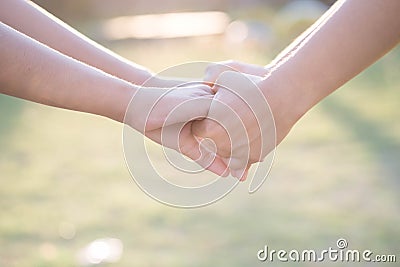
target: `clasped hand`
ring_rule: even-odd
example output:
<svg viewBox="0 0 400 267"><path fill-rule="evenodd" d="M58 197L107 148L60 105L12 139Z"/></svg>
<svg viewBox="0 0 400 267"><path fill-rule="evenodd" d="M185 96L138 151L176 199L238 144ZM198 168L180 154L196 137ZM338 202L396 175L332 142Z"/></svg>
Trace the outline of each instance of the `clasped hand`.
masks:
<svg viewBox="0 0 400 267"><path fill-rule="evenodd" d="M205 168L221 176L231 175L242 180L246 179L248 170L253 163L262 161L265 157L275 146L275 128L272 114L266 99L259 86L263 80L261 76L266 74L268 69L252 65L229 62L221 64L210 65L207 69L205 75L205 83L190 84L168 90L155 88L139 90L133 99L131 105L138 111L131 114L146 110L148 115L140 119L127 117L126 121L134 128L145 134L149 138L165 146L176 150L192 159Z"/></svg>

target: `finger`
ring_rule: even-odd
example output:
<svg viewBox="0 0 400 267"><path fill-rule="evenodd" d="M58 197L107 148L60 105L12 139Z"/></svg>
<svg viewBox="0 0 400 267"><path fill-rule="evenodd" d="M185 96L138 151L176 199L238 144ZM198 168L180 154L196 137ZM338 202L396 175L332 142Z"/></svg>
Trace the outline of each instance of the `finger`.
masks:
<svg viewBox="0 0 400 267"><path fill-rule="evenodd" d="M206 150L200 149L200 147L197 143L197 145L193 145L190 149L180 149L180 152L186 156L190 158L202 167L214 173L219 176L223 176L225 177L227 176L228 168L221 159L214 154Z"/></svg>
<svg viewBox="0 0 400 267"><path fill-rule="evenodd" d="M247 179L249 170L249 168L252 166L249 164L244 171L241 178L240 177L240 181L245 181Z"/></svg>
<svg viewBox="0 0 400 267"><path fill-rule="evenodd" d="M250 166L247 166L247 167L243 169L231 170L231 172L232 176L240 180L241 182L246 180L248 175L248 171Z"/></svg>
<svg viewBox="0 0 400 267"><path fill-rule="evenodd" d="M239 170L230 170L232 176L235 178L239 179L240 177L240 175Z"/></svg>
<svg viewBox="0 0 400 267"><path fill-rule="evenodd" d="M205 82L214 83L221 72L222 72L221 67L218 63L213 63L215 64L211 64L206 68L204 77L203 78L203 79Z"/></svg>
<svg viewBox="0 0 400 267"><path fill-rule="evenodd" d="M236 61L229 60L227 61L217 62L209 65L205 72L204 80L210 83L214 83L223 72L228 71L240 72L261 77L265 77L270 73L273 68L273 64L263 66L247 63Z"/></svg>
<svg viewBox="0 0 400 267"><path fill-rule="evenodd" d="M213 122L206 120L208 119L202 119L204 120L200 120L194 121L191 125L191 130L194 136L195 136L202 138L206 138L210 136L207 136L207 127L210 127L206 124Z"/></svg>
<svg viewBox="0 0 400 267"><path fill-rule="evenodd" d="M203 80L207 82L214 83L217 79L219 75L225 71L231 70L232 71L241 71L235 68L237 62L230 60L226 61L224 61L213 63L208 66L207 66Z"/></svg>
<svg viewBox="0 0 400 267"><path fill-rule="evenodd" d="M217 157L220 157L220 158L225 165L228 166L229 164L230 158L226 157L222 157L221 158L218 154ZM231 169L230 171L229 166L226 170L226 171L223 175L223 177L226 177L230 175L231 173Z"/></svg>
<svg viewBox="0 0 400 267"><path fill-rule="evenodd" d="M228 164L229 169L232 171L234 171L235 174L242 174L244 170L245 170L248 164L248 163L247 159L237 158L231 158ZM238 177L240 175L234 177L239 178L242 176Z"/></svg>
<svg viewBox="0 0 400 267"><path fill-rule="evenodd" d="M185 125L180 133L179 138L179 146L178 151L190 158L202 167L220 176L225 175L227 167L222 160L213 153L209 151L204 147L201 146L199 140L195 138L192 134L191 129L191 125L194 122L191 122Z"/></svg>
<svg viewBox="0 0 400 267"><path fill-rule="evenodd" d="M204 139L196 137L195 137L198 142L199 142L200 148L202 155L202 157L212 157L213 159L213 164L217 163L218 164L222 164L225 168L225 172L219 175L226 178L230 173L226 163L225 162L220 156L215 153L217 153L217 149L216 145L212 140L208 138ZM205 163L202 163L203 167L209 160L206 160L205 159Z"/></svg>
<svg viewBox="0 0 400 267"><path fill-rule="evenodd" d="M178 123L182 123L196 119L201 119L206 117L212 102L212 97L207 97L199 96L201 97L194 98L187 100L182 101L182 102L177 104L171 103L167 103L162 107L158 108L166 110L161 112L157 119L163 121L162 123L159 121L157 126L162 127ZM153 117L155 117L152 113Z"/></svg>
<svg viewBox="0 0 400 267"><path fill-rule="evenodd" d="M223 160L224 164L228 166L231 176L240 180L241 181L243 181L247 179L248 171L250 167L250 164L247 164L246 162L239 159L233 158L223 158Z"/></svg>
<svg viewBox="0 0 400 267"><path fill-rule="evenodd" d="M197 163L204 168L220 176L222 176L226 177L228 175L226 175L228 168L224 163L216 154L211 152L208 150L201 147L200 148L201 154L200 158L196 160L196 164Z"/></svg>
<svg viewBox="0 0 400 267"><path fill-rule="evenodd" d="M191 94L192 96L201 97L199 96L206 97L213 97L211 88L207 84L196 82L192 82L190 83L183 85L185 86L179 87L177 89L182 91L185 90Z"/></svg>
<svg viewBox="0 0 400 267"><path fill-rule="evenodd" d="M145 136L157 143L160 144L161 144L161 129L159 128L160 129L150 130L152 131L147 131L145 132Z"/></svg>
<svg viewBox="0 0 400 267"><path fill-rule="evenodd" d="M185 125L181 131L179 145L173 140L177 138L172 137L178 135L176 129L178 127L169 126L164 129L163 138L160 137L162 133L161 129L157 129L152 131L147 131L146 136L154 141L167 147L172 148L176 150L194 161L202 167L220 176L225 177L229 175L229 170L227 166L222 159L215 155L205 149L200 149L200 145L194 136L187 135L187 132L190 127ZM172 135L171 138L165 135Z"/></svg>
<svg viewBox="0 0 400 267"><path fill-rule="evenodd" d="M199 140L209 139L211 142L206 142L205 145L212 143L213 151L215 153L222 157L231 157L231 149L232 147L231 140L228 133L225 128L215 121L210 119L206 119L204 120L194 121L192 124L192 134L200 139Z"/></svg>
<svg viewBox="0 0 400 267"><path fill-rule="evenodd" d="M221 176L224 177L228 177L230 175L230 171L228 167L227 167L224 172ZM218 154L217 157L219 157Z"/></svg>

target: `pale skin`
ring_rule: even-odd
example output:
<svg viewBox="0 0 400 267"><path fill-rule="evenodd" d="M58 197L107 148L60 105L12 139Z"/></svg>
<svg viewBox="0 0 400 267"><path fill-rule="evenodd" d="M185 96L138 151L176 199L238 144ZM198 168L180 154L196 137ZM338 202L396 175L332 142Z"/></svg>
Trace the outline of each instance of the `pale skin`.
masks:
<svg viewBox="0 0 400 267"><path fill-rule="evenodd" d="M2 0L0 4L0 21L20 32L64 54L119 78L137 84L141 84L154 75L144 67L134 63L116 54L83 35L54 16L32 2L23 0ZM150 82L145 84L149 86L162 87L170 87L181 83L178 81L160 80L152 78Z"/></svg>
<svg viewBox="0 0 400 267"><path fill-rule="evenodd" d="M261 121L259 129L254 116L249 116L249 107L229 91L214 87L215 99L227 104L234 109L240 120L227 116L221 116L215 101L211 103L212 93L206 85L185 86L184 90L173 90L153 110L147 122L143 121L155 100L165 92L165 88L170 88L181 82L153 79L153 87L145 90L133 84L141 84L152 75L149 71L131 62L125 60L86 38L34 5L24 1L3 0L0 9L0 49L0 66L2 70L0 77L0 92L48 105L96 114L122 122L130 99L134 95L138 96L133 104L138 119L127 122L134 128L160 143L161 128L171 108L188 100L198 99L202 104L195 113L191 112L168 122L172 133L178 135L176 125L184 127L177 143L163 144L182 152L203 166L213 154L204 150L200 153L197 140L191 130L200 138L212 138L217 145L217 155L209 169L213 172L226 175L225 164L229 165L231 173L236 177L244 179L251 164L263 159L268 152L286 136L292 127L310 108L364 69L392 48L399 42L400 24L398 17L400 2L396 0L372 0L368 1L354 0L340 1L317 22L286 49L267 67L232 62L227 64L239 71L254 75L249 77L258 86L270 105L276 124L276 143L262 146L262 134L271 130L271 125ZM224 72L224 68L212 66L207 71L208 81L216 81L222 85L235 86L234 79L241 79L233 72ZM223 129L209 120L186 122L194 117L200 119L208 115L220 118L221 125L239 129L243 121L245 132L232 136L232 148ZM242 83L242 88L236 88L236 92L245 93L244 98L251 99L260 93ZM254 102L253 111L262 114L262 106Z"/></svg>
<svg viewBox="0 0 400 267"><path fill-rule="evenodd" d="M237 71L260 76L256 83L267 100L274 116L276 127L276 145L282 141L296 122L317 103L354 77L398 44L400 40L400 0L348 0L338 2L316 23L296 40L267 67L258 67L254 65L228 61L227 66L232 67ZM216 93L215 98L236 108L237 113L244 123L248 137L249 152L238 148L242 143L234 139L230 143L225 130L217 123L208 119L193 123L192 128L196 135L203 137L211 138L216 144L218 153L225 162L234 159L234 165L229 166L232 175L238 178L245 179L249 168L253 162L261 161L275 146L259 146L262 137L263 125L259 128L254 116L249 116L248 108L242 100L227 90L221 90L218 85L214 87ZM212 78L207 81L216 82L224 86L233 80L238 79L238 75L231 71L226 72L226 68L217 65L213 65L208 68L206 76ZM221 116L221 125L230 125L234 128L240 126L237 120L229 116ZM254 86L249 86L246 97L257 96L258 92L254 90ZM210 111L218 112L212 105ZM218 114L209 114L209 116L218 116Z"/></svg>
<svg viewBox="0 0 400 267"><path fill-rule="evenodd" d="M46 105L100 115L120 122L124 121L125 112L131 99L134 95L133 108L136 120L126 121L130 126L157 142L161 142L161 130L163 126L167 129L166 133L179 136L178 142L171 142L164 144L183 153L201 165L222 176L226 167L217 157L209 167L211 155L204 151L200 152L198 142L191 132L191 123L186 123L193 118L204 118L211 103L212 95L210 87L201 84L185 86L178 89L174 88L181 81L154 79L145 85L154 87L144 88L134 84L141 84L153 75L145 68L123 59L78 33L40 8L29 2L5 0L0 4L0 76L0 93L6 94ZM171 117L165 125L165 119L174 107L189 100L200 101L199 109L185 111L179 116ZM180 134L177 132L175 124L184 126ZM151 112L155 100L163 96ZM142 120L149 115L148 121ZM173 89L165 95L167 89Z"/></svg>

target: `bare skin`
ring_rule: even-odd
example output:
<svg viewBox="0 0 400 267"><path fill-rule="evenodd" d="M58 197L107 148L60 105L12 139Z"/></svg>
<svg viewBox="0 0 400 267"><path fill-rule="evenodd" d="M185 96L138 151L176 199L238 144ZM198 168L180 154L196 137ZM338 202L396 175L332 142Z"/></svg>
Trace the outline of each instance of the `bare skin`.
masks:
<svg viewBox="0 0 400 267"><path fill-rule="evenodd" d="M265 74L256 83L268 101L275 119L276 129L276 146L283 140L297 121L316 104L362 71L398 44L400 40L400 1L394 0L372 0L368 1L356 0L343 0L338 2L315 24L278 56L268 68L249 65L242 63L236 63L236 70L244 69L248 73L258 75L265 70ZM249 156L240 149L235 155L235 145L242 143L234 139L230 143L226 132L219 124L211 120L205 120L194 123L192 128L196 136L213 139L217 146L217 153L228 163L230 159L235 158L235 165L230 167L232 175L245 180L249 166L253 163L259 161L274 147L265 146L260 150L259 146L263 127L258 127L256 120L246 112L246 104L238 97L233 96L228 90L222 90L217 85L215 98L236 108L237 114L245 124L250 147ZM235 74L223 72L224 68L211 66L205 76L212 77L218 77L220 86L235 78ZM228 116L221 116L220 124L240 127L239 122ZM257 95L258 91L254 90L254 86L249 86L249 90L240 90L249 95ZM218 114L209 114L209 116L218 116Z"/></svg>
<svg viewBox="0 0 400 267"><path fill-rule="evenodd" d="M116 54L90 39L32 2L23 0L2 0L0 4L0 21L8 25L18 31L64 54L101 70L112 75L135 84L141 84L154 75L149 70ZM153 78L146 86L163 87L171 87L181 83L180 81L164 80Z"/></svg>
<svg viewBox="0 0 400 267"><path fill-rule="evenodd" d="M367 2L359 0L348 0L339 2L286 49L267 67L231 62L235 70L254 75L248 76L252 83L231 83L240 77L219 67L212 66L206 71L207 80L216 81L222 86L214 86L213 91L204 85L193 85L181 90L173 90L153 109L147 122L140 119L127 122L134 128L156 141L160 142L161 127L165 122L164 118L174 106L189 100L198 99L203 102L199 109L169 121L185 127L180 136L178 144L172 143L167 145L182 152L201 164L213 153L200 153L199 143L191 131L199 138L212 138L217 145L218 155L209 169L219 174L228 174L224 171L226 163L234 176L243 179L252 163L262 160L268 152L285 137L296 122L318 102L352 78L396 45L400 38L400 22L397 15L400 10L400 2L396 0L372 0ZM153 79L155 88L146 91L133 84L141 84L152 75L150 71L118 56L83 36L32 3L20 0L4 0L0 5L0 36L0 66L3 71L0 75L0 92L44 104L69 109L101 115L122 122L129 101L135 94L137 119L147 115L155 99L164 94L166 88L172 88L181 82ZM220 87L242 85L235 89L243 99L264 99L258 96L260 92L267 99L275 119L277 140L275 144L262 145L262 136L271 129L270 124L255 119L263 112L261 101L250 107L239 97ZM203 119L206 115L220 118L221 125L236 129L244 126L242 134L238 134L230 141L222 127L210 120L186 122L194 117ZM221 116L219 108L210 100L215 92L215 99L234 108L239 120L233 116ZM260 90L255 90L254 82ZM251 115L251 110L259 114Z"/></svg>
<svg viewBox="0 0 400 267"><path fill-rule="evenodd" d="M160 144L162 126L175 129L172 124L185 125L181 133L175 131L163 131L173 135L179 136L179 143L169 143L165 145L182 152L203 166L208 166L210 155L205 152L200 153L198 141L191 133L189 120L194 117L203 119L207 113L212 93L209 87L205 85L196 85L186 86L178 90L173 88L183 82L153 78L146 85L154 88L144 88L133 84L141 84L153 75L150 71L117 55L92 41L31 2L19 0L5 0L0 3L0 67L2 71L0 75L0 93L6 94L47 105L84 112L100 115L120 122L124 121L125 111L132 97L140 104L135 110L136 120L129 120L129 125ZM198 99L202 103L201 108L195 111L184 112L184 116L173 117L169 119L168 124L164 125L165 117L173 107L192 99ZM226 167L217 157L208 169L222 176ZM157 97L162 98L151 112L149 111ZM140 119L150 115L146 124ZM165 89L173 89L167 95Z"/></svg>

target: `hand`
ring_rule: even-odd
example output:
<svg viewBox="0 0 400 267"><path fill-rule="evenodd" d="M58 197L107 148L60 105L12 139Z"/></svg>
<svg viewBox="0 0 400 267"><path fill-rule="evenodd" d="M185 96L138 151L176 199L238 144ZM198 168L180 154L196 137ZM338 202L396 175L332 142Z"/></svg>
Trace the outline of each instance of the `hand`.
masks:
<svg viewBox="0 0 400 267"><path fill-rule="evenodd" d="M262 66L246 63L230 60L218 62L211 64L207 67L205 72L204 81L211 83L214 83L221 74L226 71L234 71L252 75L256 76L265 77L270 71L272 67L270 66Z"/></svg>
<svg viewBox="0 0 400 267"><path fill-rule="evenodd" d="M233 176L245 180L251 163L262 161L265 157L276 145L274 121L269 107L267 101L259 87L263 80L260 77L231 71L225 71L218 77L213 88L216 92L208 114L208 119L192 122L192 130L195 135L201 138L210 138L215 142L217 153L229 168ZM209 146L207 149L212 150Z"/></svg>
<svg viewBox="0 0 400 267"><path fill-rule="evenodd" d="M202 84L193 84L181 87L177 87L167 90L163 88L139 88L132 100L129 111L126 115L125 122L135 129L154 141L164 146L174 149L190 158L202 166L218 175L225 176L226 166L221 159L211 152L201 148L199 141L192 133L191 130L192 121L198 119L206 118L213 96L213 94L210 87Z"/></svg>
<svg viewBox="0 0 400 267"><path fill-rule="evenodd" d="M141 86L146 87L147 87L170 88L179 86L188 82L188 80L180 77L167 77L161 76L157 74L150 73L151 76L141 83Z"/></svg>

